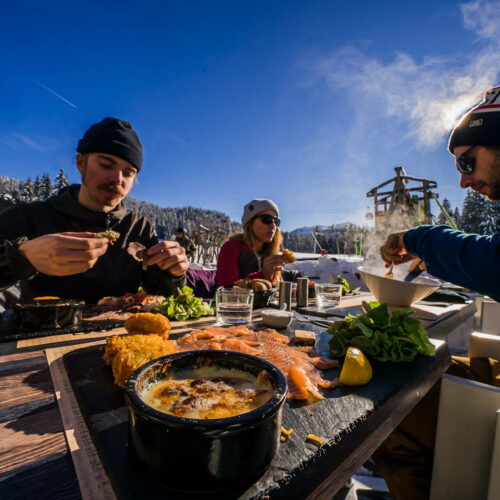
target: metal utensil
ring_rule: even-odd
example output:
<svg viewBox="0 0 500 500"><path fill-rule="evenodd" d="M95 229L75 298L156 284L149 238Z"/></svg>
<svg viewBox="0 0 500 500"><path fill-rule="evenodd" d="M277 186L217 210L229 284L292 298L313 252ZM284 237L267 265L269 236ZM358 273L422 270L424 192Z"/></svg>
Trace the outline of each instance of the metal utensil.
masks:
<svg viewBox="0 0 500 500"><path fill-rule="evenodd" d="M393 270L394 264L395 263L391 262L391 265L388 271L384 276L385 278L389 278L392 279L393 277Z"/></svg>
<svg viewBox="0 0 500 500"><path fill-rule="evenodd" d="M399 238L397 234L393 234L392 237L390 246L394 249L397 249L399 245ZM392 279L393 277L393 271L394 263L395 262L391 261L391 265L388 271L384 276L386 278Z"/></svg>
<svg viewBox="0 0 500 500"><path fill-rule="evenodd" d="M411 282L423 272L423 269L421 269L418 267L408 273L404 279L405 282Z"/></svg>
<svg viewBox="0 0 500 500"><path fill-rule="evenodd" d="M326 328L330 326L332 322L325 320L318 319L314 318L309 318L294 310L293 311L294 319L300 322L315 324L315 325Z"/></svg>
<svg viewBox="0 0 500 500"><path fill-rule="evenodd" d="M403 281L406 281L408 284L411 280L412 282L416 277L421 275L425 270L425 266L422 267L423 263L424 262L420 259L419 259L417 264L413 270L408 273Z"/></svg>

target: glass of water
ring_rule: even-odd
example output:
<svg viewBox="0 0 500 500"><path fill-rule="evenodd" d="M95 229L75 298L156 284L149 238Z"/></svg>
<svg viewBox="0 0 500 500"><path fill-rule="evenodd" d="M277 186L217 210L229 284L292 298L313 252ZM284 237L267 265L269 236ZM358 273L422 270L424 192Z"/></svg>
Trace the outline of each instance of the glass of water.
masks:
<svg viewBox="0 0 500 500"><path fill-rule="evenodd" d="M319 310L323 310L335 307L339 305L341 299L342 293L342 284L320 283L316 283L315 286L316 302Z"/></svg>
<svg viewBox="0 0 500 500"><path fill-rule="evenodd" d="M229 288L221 287L216 292L216 310L217 324L246 324L251 323L254 294L253 290L237 288Z"/></svg>

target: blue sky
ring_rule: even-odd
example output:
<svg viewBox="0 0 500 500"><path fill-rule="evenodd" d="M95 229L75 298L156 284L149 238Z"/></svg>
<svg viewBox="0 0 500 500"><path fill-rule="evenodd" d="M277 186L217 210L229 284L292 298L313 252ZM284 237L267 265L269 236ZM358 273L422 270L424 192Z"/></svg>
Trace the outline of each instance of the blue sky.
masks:
<svg viewBox="0 0 500 500"><path fill-rule="evenodd" d="M409 175L436 180L440 197L461 208L464 192L458 187L458 174L445 146L451 128L463 112L479 101L485 89L500 82L500 3L491 1L358 1L354 0L306 1L116 1L58 2L4 2L0 11L0 174L23 180L48 172L53 178L62 166L72 182L80 181L74 164L76 143L89 125L111 115L131 121L144 146L144 166L131 196L167 207L191 206L222 210L239 221L244 203L255 197L268 197L278 202L285 231L301 226L345 222L365 223L365 212L374 210L366 192L394 175L394 167L402 164Z"/></svg>

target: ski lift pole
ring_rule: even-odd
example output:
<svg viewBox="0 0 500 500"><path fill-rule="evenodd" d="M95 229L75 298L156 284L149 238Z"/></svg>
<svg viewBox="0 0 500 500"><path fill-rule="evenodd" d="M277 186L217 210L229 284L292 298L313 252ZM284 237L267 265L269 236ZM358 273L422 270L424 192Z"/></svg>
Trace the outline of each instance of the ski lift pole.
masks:
<svg viewBox="0 0 500 500"><path fill-rule="evenodd" d="M314 231L311 231L311 235L312 235L315 242L314 250L315 250L316 244L317 244L321 254L322 249L323 250L316 237Z"/></svg>
<svg viewBox="0 0 500 500"><path fill-rule="evenodd" d="M444 215L448 223L452 229L457 230L459 230L458 229L454 221L453 221L448 213L444 207L438 200L437 196L433 193L434 195L434 199Z"/></svg>

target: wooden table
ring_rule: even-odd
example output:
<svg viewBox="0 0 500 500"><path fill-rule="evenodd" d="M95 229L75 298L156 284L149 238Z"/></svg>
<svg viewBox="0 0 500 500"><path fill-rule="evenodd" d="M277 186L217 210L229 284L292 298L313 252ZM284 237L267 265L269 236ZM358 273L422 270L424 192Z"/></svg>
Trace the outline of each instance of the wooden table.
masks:
<svg viewBox="0 0 500 500"><path fill-rule="evenodd" d="M450 364L449 352L445 342L436 341L437 351L435 358L422 357L407 365L380 364L376 366L374 379L366 386L354 388L337 388L321 402L306 406L296 402L286 403L283 419L283 426L296 425L290 441L282 445L269 471L247 490L238 492L239 498L324 498L337 492L441 376ZM48 498L53 499L80 498L81 494L74 465L68 446L44 350L53 347L82 344L94 340L103 339L115 331L49 337L16 342L0 343L0 499ZM449 314L433 321L424 322L432 339L434 331L441 336L474 313L473 304L465 304ZM307 432L321 436L325 444L319 449L305 442ZM211 322L204 320L201 325L189 323L190 327L206 325ZM186 329L185 324L174 324L175 329ZM359 306L359 300L343 306ZM310 327L320 333L322 329Z"/></svg>

